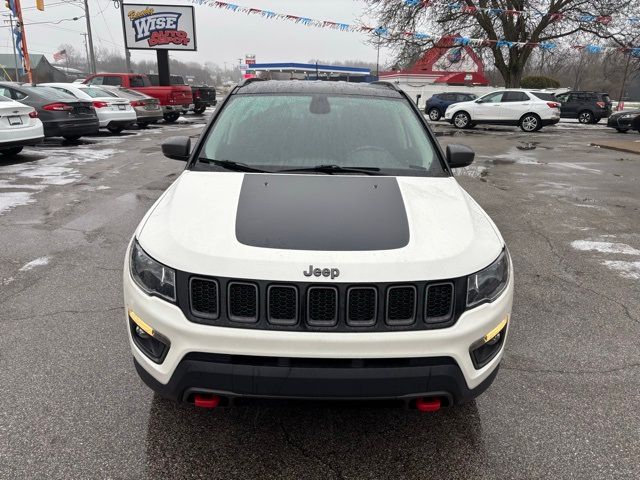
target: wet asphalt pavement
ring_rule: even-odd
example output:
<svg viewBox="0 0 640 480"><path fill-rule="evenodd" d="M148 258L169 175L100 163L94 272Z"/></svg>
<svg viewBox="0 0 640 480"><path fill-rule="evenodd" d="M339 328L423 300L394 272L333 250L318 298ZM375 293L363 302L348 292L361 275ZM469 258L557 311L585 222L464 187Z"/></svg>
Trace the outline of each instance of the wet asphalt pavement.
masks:
<svg viewBox="0 0 640 480"><path fill-rule="evenodd" d="M500 373L492 387L473 404L428 415L388 408L318 404L264 405L203 412L154 397L135 374L126 338L121 286L123 256L128 240L145 212L185 165L160 156L160 140L174 134L198 135L204 119L188 115L188 123L116 136L100 135L76 147L51 141L12 160L0 160L0 478L111 479L205 478L344 479L578 478L583 479L637 479L640 469L640 156L590 147L593 138L619 137L604 127L562 123L531 135L512 128L490 128L458 133L441 123L436 126L441 143L465 143L477 150L477 163L458 174L462 184L494 219L510 247L516 273L516 290L510 338ZM626 134L630 140L640 140L640 134Z"/></svg>

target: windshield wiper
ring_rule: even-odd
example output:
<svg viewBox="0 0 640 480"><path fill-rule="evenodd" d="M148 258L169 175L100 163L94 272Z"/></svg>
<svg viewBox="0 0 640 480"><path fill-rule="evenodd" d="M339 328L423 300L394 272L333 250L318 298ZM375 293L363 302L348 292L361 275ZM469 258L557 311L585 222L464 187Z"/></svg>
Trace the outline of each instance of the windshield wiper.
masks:
<svg viewBox="0 0 640 480"><path fill-rule="evenodd" d="M356 173L368 175L380 175L381 169L376 167L344 167L337 165L328 164L324 165L318 165L311 167L306 167L290 169L278 170L274 173L315 172L324 173L330 175L337 173Z"/></svg>
<svg viewBox="0 0 640 480"><path fill-rule="evenodd" d="M228 160L221 160L211 159L204 157L200 157L198 161L204 162L208 162L209 164L213 164L229 170L244 172L268 173L268 171L256 168L244 163Z"/></svg>

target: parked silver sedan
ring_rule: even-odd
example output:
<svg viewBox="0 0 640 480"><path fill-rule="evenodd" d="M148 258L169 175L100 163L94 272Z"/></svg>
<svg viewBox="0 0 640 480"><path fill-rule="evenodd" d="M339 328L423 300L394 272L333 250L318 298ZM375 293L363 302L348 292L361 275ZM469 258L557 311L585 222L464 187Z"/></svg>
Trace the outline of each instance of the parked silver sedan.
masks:
<svg viewBox="0 0 640 480"><path fill-rule="evenodd" d="M122 87L100 85L101 89L106 90L118 96L129 100L137 115L137 124L139 128L145 128L150 124L163 119L162 109L158 99L149 96L137 91Z"/></svg>

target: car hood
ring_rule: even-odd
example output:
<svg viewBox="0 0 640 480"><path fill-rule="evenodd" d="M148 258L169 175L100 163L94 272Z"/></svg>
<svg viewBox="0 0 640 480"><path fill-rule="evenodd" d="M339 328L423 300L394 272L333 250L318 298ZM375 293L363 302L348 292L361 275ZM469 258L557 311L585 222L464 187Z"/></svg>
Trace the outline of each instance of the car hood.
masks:
<svg viewBox="0 0 640 480"><path fill-rule="evenodd" d="M495 260L505 244L490 219L452 177L398 177L221 173L185 171L161 197L139 225L136 235L142 248L159 262L179 270L205 275L263 280L292 281L304 279L301 273L312 265L319 268L340 268L340 282L372 282L413 281L456 278L480 270Z"/></svg>
<svg viewBox="0 0 640 480"><path fill-rule="evenodd" d="M624 110L622 111L616 112L611 115L611 117L615 118L616 117L629 114L634 115L640 115L640 110Z"/></svg>

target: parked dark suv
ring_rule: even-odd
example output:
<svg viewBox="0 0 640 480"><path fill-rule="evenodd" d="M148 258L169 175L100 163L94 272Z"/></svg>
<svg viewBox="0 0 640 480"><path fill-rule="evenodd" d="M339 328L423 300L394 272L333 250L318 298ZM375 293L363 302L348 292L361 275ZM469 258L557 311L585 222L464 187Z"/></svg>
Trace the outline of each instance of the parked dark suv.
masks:
<svg viewBox="0 0 640 480"><path fill-rule="evenodd" d="M431 121L437 121L442 117L449 106L456 103L475 100L477 96L473 94L456 92L449 92L447 93L436 94L427 100L425 109L425 113L428 114Z"/></svg>
<svg viewBox="0 0 640 480"><path fill-rule="evenodd" d="M578 91L570 91L556 96L561 103L561 118L577 118L579 122L584 124L597 123L603 118L607 118L611 114L612 108L612 103L608 94L600 92Z"/></svg>

